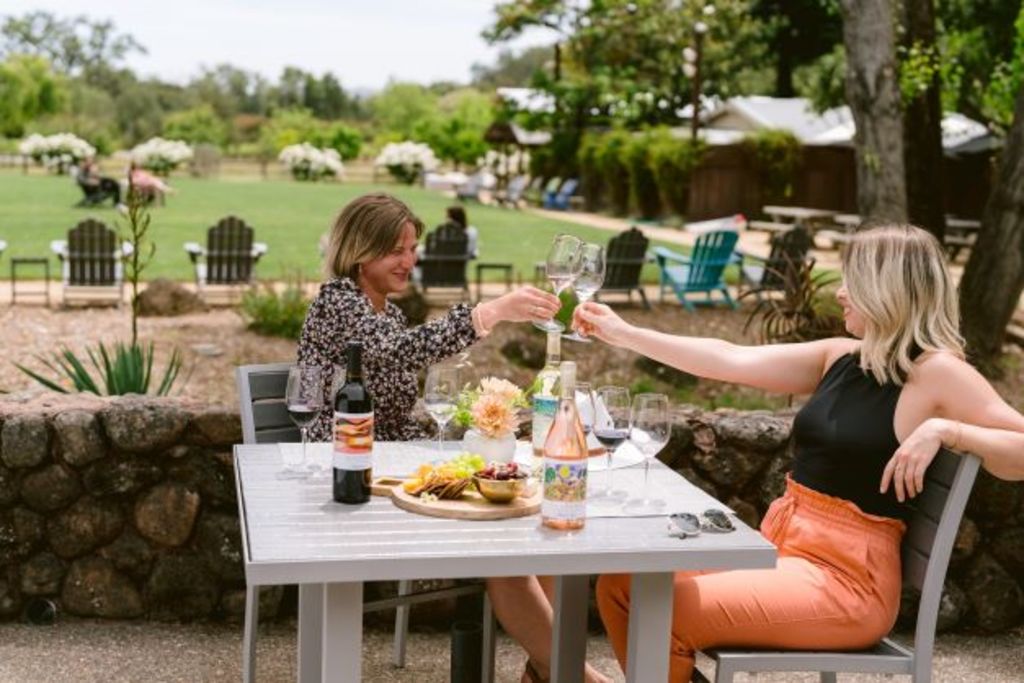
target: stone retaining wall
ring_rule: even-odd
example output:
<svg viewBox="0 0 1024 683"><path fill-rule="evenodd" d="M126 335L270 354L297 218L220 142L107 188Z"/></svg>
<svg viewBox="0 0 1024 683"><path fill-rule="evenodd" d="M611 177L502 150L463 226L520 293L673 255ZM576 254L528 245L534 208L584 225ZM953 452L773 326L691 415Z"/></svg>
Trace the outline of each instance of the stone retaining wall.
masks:
<svg viewBox="0 0 1024 683"><path fill-rule="evenodd" d="M126 397L117 399L63 399L32 407L0 404L0 618L19 618L31 597L45 597L56 601L64 612L85 616L178 620L240 617L244 609L244 581L230 448L241 439L238 414L225 408L192 405L171 399ZM1002 482L982 472L957 539L939 621L939 630L976 629L992 632L1003 631L1024 621L1024 484ZM790 418L763 412L681 410L662 460L736 510L746 522L756 524L772 500L782 492L791 457L789 450ZM262 616L273 616L280 605L282 590L262 590ZM913 619L915 597L906 595L903 620Z"/></svg>

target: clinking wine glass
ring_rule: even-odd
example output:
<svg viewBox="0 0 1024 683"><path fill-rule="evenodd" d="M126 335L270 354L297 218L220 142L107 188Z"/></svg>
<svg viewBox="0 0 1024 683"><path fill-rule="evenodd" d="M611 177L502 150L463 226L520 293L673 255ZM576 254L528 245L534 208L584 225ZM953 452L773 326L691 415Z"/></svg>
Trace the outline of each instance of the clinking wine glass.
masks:
<svg viewBox="0 0 1024 683"><path fill-rule="evenodd" d="M662 499L654 499L650 498L649 479L650 462L669 441L671 426L668 405L668 398L663 394L644 394L636 395L632 401L631 424L629 435L630 442L645 456L643 498L628 500L625 507L628 511L639 514L659 514L667 503Z"/></svg>
<svg viewBox="0 0 1024 683"><path fill-rule="evenodd" d="M573 287L580 305L589 301L604 284L606 266L605 251L602 245L586 243L579 248L579 273L573 281ZM567 339L580 342L590 343L591 340L577 331L563 336Z"/></svg>
<svg viewBox="0 0 1024 683"><path fill-rule="evenodd" d="M579 272L579 250L583 242L574 236L565 234L560 234L555 237L549 250L545 264L546 275L556 296L569 287ZM535 321L534 325L543 331L564 331L564 325L553 319L542 321Z"/></svg>
<svg viewBox="0 0 1024 683"><path fill-rule="evenodd" d="M605 446L607 454L607 465L606 484L603 491L594 493L597 499L611 503L618 503L626 499L627 491L613 488L612 470L613 458L619 447L629 438L630 430L631 409L630 396L627 388L619 386L602 386L596 391L594 404L595 408L594 434L600 443Z"/></svg>
<svg viewBox="0 0 1024 683"><path fill-rule="evenodd" d="M443 439L446 425L454 414L460 387L460 373L456 367L443 365L435 365L429 369L424 387L424 403L427 411L438 425L438 447L439 455L443 456Z"/></svg>
<svg viewBox="0 0 1024 683"><path fill-rule="evenodd" d="M290 368L286 387L286 405L290 418L300 430L302 445L301 455L297 461L287 455L284 462L285 470L292 473L298 472L304 463L313 471L321 469L319 465L308 460L306 455L307 429L310 423L317 417L323 406L323 386L320 367L299 365Z"/></svg>

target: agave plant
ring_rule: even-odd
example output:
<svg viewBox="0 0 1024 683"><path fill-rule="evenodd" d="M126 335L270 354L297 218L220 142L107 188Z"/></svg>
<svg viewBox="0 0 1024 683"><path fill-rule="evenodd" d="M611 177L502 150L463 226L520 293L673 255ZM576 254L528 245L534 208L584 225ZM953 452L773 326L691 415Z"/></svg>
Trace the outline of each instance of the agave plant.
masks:
<svg viewBox="0 0 1024 683"><path fill-rule="evenodd" d="M813 265L803 262L784 274L780 273L786 283L781 299L768 295L759 299L744 325L744 334L756 321L759 327L758 334L761 343L799 342L844 335L843 320L829 304L823 290L838 282L838 277L832 272L813 273ZM754 290L743 294L743 298L758 293Z"/></svg>
<svg viewBox="0 0 1024 683"><path fill-rule="evenodd" d="M48 359L43 356L37 356L41 363L55 373L57 377L49 378L19 364L18 368L44 386L59 393L88 392L98 395L149 394L155 353L152 341L148 346L118 342L109 350L101 341L96 348L87 348L88 359L94 370L88 369L76 353L65 347ZM182 357L179 349L174 349L154 393L161 396L169 393L182 367ZM66 382L70 382L71 388L66 387ZM93 377L93 370L97 373L97 378Z"/></svg>

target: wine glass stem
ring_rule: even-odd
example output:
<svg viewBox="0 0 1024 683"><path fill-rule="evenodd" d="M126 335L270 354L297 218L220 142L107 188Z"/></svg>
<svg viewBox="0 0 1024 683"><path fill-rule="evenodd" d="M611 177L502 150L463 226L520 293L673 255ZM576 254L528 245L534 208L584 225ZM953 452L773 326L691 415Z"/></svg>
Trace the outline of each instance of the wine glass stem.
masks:
<svg viewBox="0 0 1024 683"><path fill-rule="evenodd" d="M307 432L307 427L304 426L300 428L300 432L302 445L302 461L301 466L308 466L307 456L306 452Z"/></svg>
<svg viewBox="0 0 1024 683"><path fill-rule="evenodd" d="M650 501L649 488L649 469L650 459L645 456L644 463L644 484L643 488L644 492L644 504L645 506L649 505Z"/></svg>
<svg viewBox="0 0 1024 683"><path fill-rule="evenodd" d="M443 441L444 433L446 425L446 421L442 421L438 420L438 448L439 454L443 454Z"/></svg>

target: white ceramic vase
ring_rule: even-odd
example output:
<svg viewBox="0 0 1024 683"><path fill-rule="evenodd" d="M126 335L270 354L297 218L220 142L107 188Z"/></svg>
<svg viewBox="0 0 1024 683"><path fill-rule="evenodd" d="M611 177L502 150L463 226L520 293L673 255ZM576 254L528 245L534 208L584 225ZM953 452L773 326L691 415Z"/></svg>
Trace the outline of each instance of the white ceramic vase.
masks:
<svg viewBox="0 0 1024 683"><path fill-rule="evenodd" d="M463 438L463 447L467 452L481 455L486 463L494 462L509 463L514 459L516 447L516 441L514 433L510 433L501 438L490 438L472 428L467 430Z"/></svg>

